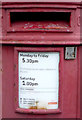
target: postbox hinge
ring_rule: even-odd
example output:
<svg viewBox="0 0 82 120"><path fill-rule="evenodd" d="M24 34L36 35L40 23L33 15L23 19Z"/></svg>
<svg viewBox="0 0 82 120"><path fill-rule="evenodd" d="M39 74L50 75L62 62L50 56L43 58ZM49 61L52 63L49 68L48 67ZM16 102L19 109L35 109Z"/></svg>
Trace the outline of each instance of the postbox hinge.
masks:
<svg viewBox="0 0 82 120"><path fill-rule="evenodd" d="M69 60L72 59L76 59L77 47L65 47L65 59Z"/></svg>

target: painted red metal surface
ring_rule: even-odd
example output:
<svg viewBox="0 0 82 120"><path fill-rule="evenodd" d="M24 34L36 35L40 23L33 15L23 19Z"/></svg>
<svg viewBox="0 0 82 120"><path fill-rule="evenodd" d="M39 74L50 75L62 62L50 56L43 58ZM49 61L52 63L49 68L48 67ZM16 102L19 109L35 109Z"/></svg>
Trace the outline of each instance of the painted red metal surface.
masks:
<svg viewBox="0 0 82 120"><path fill-rule="evenodd" d="M14 64L14 46L3 46L2 57L3 59L3 75L2 73L3 87L3 117L7 118L11 117L9 118L36 118L34 117L39 118L37 117L42 118L66 118L64 117L69 118L76 118L77 112L77 107L76 105L78 101L76 100L78 100L77 83L79 82L78 75L79 70L78 67L78 57L74 60L64 60L64 52L62 56L63 56L63 60L61 72L64 76L62 80L59 81L62 81L62 94L60 95L62 98L62 112L60 114L56 114L40 115L37 114L37 115L20 114L15 112L14 104L15 105L17 101L17 99L15 99L15 97L14 93L16 93L17 89L16 90L17 86L17 82L16 84L14 84L15 72L16 66ZM64 50L64 49L62 46L61 48ZM63 72L62 70L63 68ZM55 48L56 50L56 47Z"/></svg>
<svg viewBox="0 0 82 120"><path fill-rule="evenodd" d="M44 32L51 32L52 33L52 32L67 32L68 34L69 32L73 32L74 31L74 17L75 17L75 13L74 10L62 10L60 9L60 10L57 10L57 9L46 9L45 8L43 9L43 8L39 8L39 9L34 8L33 10L30 8L28 10L8 10L7 13L6 13L8 17L6 17L6 20L7 20L7 33L15 33L15 32L42 32L43 34ZM58 22L57 19L56 20L54 20L54 17L56 18L56 17L58 17L58 15L57 14L59 14L59 17L61 14L63 15L62 13L64 13L64 16L61 16L64 17L65 20L61 20L61 17L60 20L58 19ZM49 17L47 17L46 21L45 21L45 17L44 16L48 16L48 14L56 13L56 16L55 16L55 14L52 15L52 16L49 16L52 17L51 20L49 21L50 18ZM28 18L25 19L25 18L21 18L24 17L24 15L21 17L21 14L20 13L23 13L23 14L27 15ZM70 13L70 16L69 16L69 21L66 20L65 15L67 18L68 16L66 16L66 14ZM28 17L30 14L32 15L33 13L36 13L35 15L32 16L30 16L31 21L28 21L29 17ZM18 14L17 15L19 15L20 14L20 16L19 16L20 18L19 20L15 18L17 18L16 13L17 12ZM40 19L37 19L37 17L40 17L41 16L41 17L43 17L43 19L41 18ZM13 18L12 18L13 19L13 22L11 21L11 14ZM42 14L40 16L37 15ZM36 18L34 18L35 16ZM34 19L32 20L32 18ZM41 21L40 19L42 19ZM27 14L24 14L27 13ZM38 14L36 15L36 14ZM28 13L29 13L29 14ZM15 15L14 15L15 14ZM14 20L15 19L15 20ZM47 20L48 19L48 20ZM38 20L38 21L37 21Z"/></svg>
<svg viewBox="0 0 82 120"><path fill-rule="evenodd" d="M56 1L52 0L51 1L49 0L37 0L39 1L35 0L30 0L26 1L28 0L21 1L23 0L19 0L19 2L16 0L15 1L11 0L0 0L4 3L14 3L12 2L20 3L18 2L22 3L26 2L27 3L32 2L36 3L34 2L48 2L46 3L50 2L49 3L53 2L58 3L69 3L73 4L71 3L76 4L74 3L79 4L80 4L81 0L76 1L78 0L68 0L70 1L66 0L54 0Z"/></svg>
<svg viewBox="0 0 82 120"><path fill-rule="evenodd" d="M80 5L74 6L70 3L70 5L66 4L67 3L57 4L51 2L51 4L47 3L48 4L40 3L35 3L37 4L30 3L22 4L22 6L19 2L19 4L13 3L15 4L9 4L5 6L4 3L2 7L4 8L3 11L3 16L4 16L2 20L3 24L3 37L1 43L6 44L35 44L46 45L46 40L47 42L47 44L53 45L51 44L57 45L61 45L61 42L64 45L75 45L80 44L80 26L78 26L78 19L80 15L80 9L77 9L77 7L80 8ZM20 21L23 23L18 23L16 20L15 22L11 24L10 15L10 11L11 13L14 12L59 12L57 11L62 12L71 12L72 19L71 17L70 19L71 27L66 27L67 23L64 23L63 25L62 20L59 24L57 20L56 22L53 21L45 25L45 23L40 23L40 26L38 26L38 22L30 22L28 26L27 25L28 21ZM54 23L55 27L53 27L50 23ZM30 25L32 25L32 26L29 30ZM7 23L5 25L5 19ZM21 31L21 35L20 33ZM70 6L71 5L73 6ZM22 8L24 9L21 9ZM48 25L49 24L49 27ZM57 25L58 24L60 25ZM61 39L62 38L64 39Z"/></svg>
<svg viewBox="0 0 82 120"><path fill-rule="evenodd" d="M80 74L79 76L80 70L80 47L77 45L80 45L80 27L78 24L78 19L80 15L80 3L74 0L75 1L66 1L64 0L63 2L59 1L43 1L41 4L41 1L35 2L37 1L25 2L24 0L22 5L21 3L22 1L19 2L16 0L12 3L12 0L11 2L3 0L2 13L2 17L0 18L2 22L2 27L3 27L2 31L3 35L1 36L0 37L0 44L3 44L2 49L2 99L2 108L3 118L79 118L80 116L80 97L79 93L80 89ZM52 49L49 51L58 50L61 52L62 61L61 61L60 78L60 89L62 88L62 90L60 90L60 97L62 100L60 100L60 110L59 109L52 114L49 114L53 111L46 112L47 114L42 115L44 112L43 110L39 111L31 111L31 110L28 112L34 112L37 114L28 114L26 109L26 111L23 111L17 107L18 106L17 93L17 88L18 84L14 82L17 75L16 71L17 61L14 65L14 59L17 60L17 54L15 57L15 48L18 47L23 51L32 48L39 51L43 50ZM73 11L73 16L74 22L72 21L74 25L73 27L73 31L72 32L68 32L58 31L54 32L53 30L45 32L44 30L40 31L27 31L29 30L23 31L22 27L21 29L16 27L17 23L12 26L15 27L16 31L12 31L14 30L9 25L9 18L10 20L9 13L11 11L26 11L24 10L29 9L31 10L36 9L36 11L40 12L45 10L48 11L50 10L55 11L55 10L62 11ZM68 45L72 46L76 45L78 49L77 50L77 55L75 60L65 60L64 57L64 48ZM17 113L14 105L16 105L17 110L18 111ZM61 113L57 113L61 110ZM8 20L7 21L7 22L4 21Z"/></svg>

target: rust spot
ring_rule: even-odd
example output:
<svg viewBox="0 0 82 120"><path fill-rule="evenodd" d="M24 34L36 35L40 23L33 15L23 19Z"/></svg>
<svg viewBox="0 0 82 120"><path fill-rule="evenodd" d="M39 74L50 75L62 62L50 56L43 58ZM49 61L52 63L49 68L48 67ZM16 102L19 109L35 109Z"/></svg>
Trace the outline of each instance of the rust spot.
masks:
<svg viewBox="0 0 82 120"><path fill-rule="evenodd" d="M37 104L34 106L30 106L29 109L47 109L44 107L39 107L38 105L39 101L34 102Z"/></svg>
<svg viewBox="0 0 82 120"><path fill-rule="evenodd" d="M44 107L40 108L38 109L47 109Z"/></svg>
<svg viewBox="0 0 82 120"><path fill-rule="evenodd" d="M0 71L3 72L3 71L2 67Z"/></svg>
<svg viewBox="0 0 82 120"><path fill-rule="evenodd" d="M30 107L28 108L30 109L38 109L37 106L32 106Z"/></svg>
<svg viewBox="0 0 82 120"><path fill-rule="evenodd" d="M17 98L15 96L15 102L17 102Z"/></svg>
<svg viewBox="0 0 82 120"><path fill-rule="evenodd" d="M16 69L16 63L14 66L14 69Z"/></svg>
<svg viewBox="0 0 82 120"><path fill-rule="evenodd" d="M38 108L38 106L32 106L28 108L31 109L47 109L44 107Z"/></svg>
<svg viewBox="0 0 82 120"><path fill-rule="evenodd" d="M15 82L14 84L14 88L16 86Z"/></svg>

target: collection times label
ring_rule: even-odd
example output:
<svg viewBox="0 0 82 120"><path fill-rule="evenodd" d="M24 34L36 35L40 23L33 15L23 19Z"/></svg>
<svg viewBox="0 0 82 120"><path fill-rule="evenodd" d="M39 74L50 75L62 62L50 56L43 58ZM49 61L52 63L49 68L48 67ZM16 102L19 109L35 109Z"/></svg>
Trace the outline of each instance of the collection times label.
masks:
<svg viewBox="0 0 82 120"><path fill-rule="evenodd" d="M57 109L58 107L58 101L59 83L59 53L57 52L19 52L19 60L18 58L19 66L19 106L20 108L29 109Z"/></svg>

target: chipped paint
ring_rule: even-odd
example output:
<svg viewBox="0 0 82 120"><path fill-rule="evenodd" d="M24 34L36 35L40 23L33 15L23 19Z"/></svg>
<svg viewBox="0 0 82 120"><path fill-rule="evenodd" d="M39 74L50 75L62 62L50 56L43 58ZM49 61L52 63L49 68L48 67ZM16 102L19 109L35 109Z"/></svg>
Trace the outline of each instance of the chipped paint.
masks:
<svg viewBox="0 0 82 120"><path fill-rule="evenodd" d="M30 106L29 109L47 109L48 104L45 103L47 102L37 101L34 103L37 105L33 106Z"/></svg>
<svg viewBox="0 0 82 120"><path fill-rule="evenodd" d="M50 22L46 21L42 22L38 22L34 21L36 22L24 22L23 24L23 21L21 25L20 21L18 24L18 22L12 23L12 27L13 29L12 30L13 32L17 30L17 29L20 30L18 29L23 30L58 30L69 29L70 27L68 22L56 21L58 22Z"/></svg>

